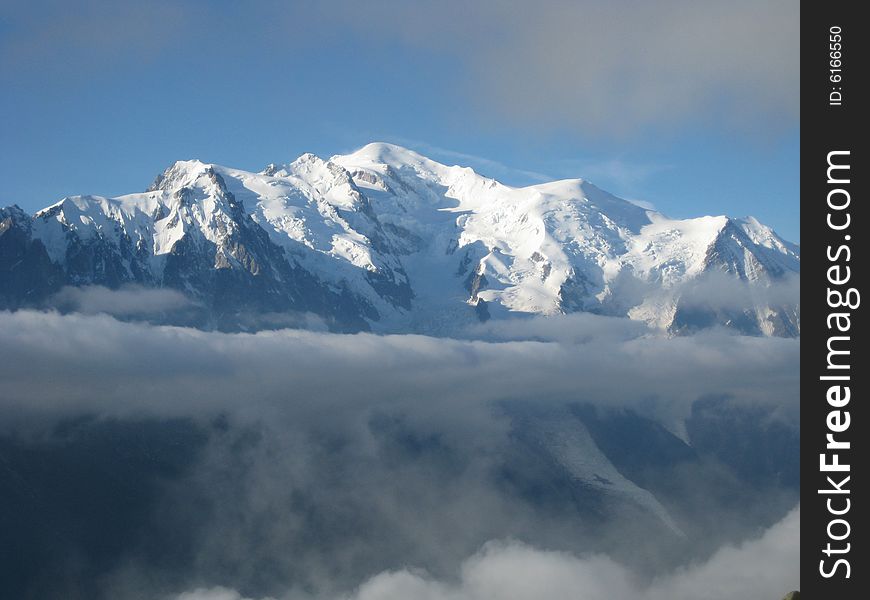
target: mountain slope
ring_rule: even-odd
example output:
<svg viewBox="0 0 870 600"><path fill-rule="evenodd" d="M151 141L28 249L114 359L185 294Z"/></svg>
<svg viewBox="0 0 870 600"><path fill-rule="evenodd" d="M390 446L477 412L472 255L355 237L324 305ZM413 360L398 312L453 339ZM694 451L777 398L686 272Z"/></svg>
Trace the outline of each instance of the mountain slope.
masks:
<svg viewBox="0 0 870 600"><path fill-rule="evenodd" d="M448 334L485 319L524 314L550 315L581 311L634 318L676 333L722 324L750 334L799 336L799 309L796 298L780 292L800 270L799 249L753 219L718 217L675 220L629 203L577 178L515 189L467 168L443 165L402 147L378 143L326 161L308 153L289 164L270 165L259 174L190 160L177 162L165 171L146 192L113 198L79 196L66 198L30 217L15 207L0 211L0 298L6 308L45 305L62 286L101 285L112 289L128 284L181 290L201 308L199 325L224 328L269 327L286 314L315 313L336 330L368 330Z"/></svg>

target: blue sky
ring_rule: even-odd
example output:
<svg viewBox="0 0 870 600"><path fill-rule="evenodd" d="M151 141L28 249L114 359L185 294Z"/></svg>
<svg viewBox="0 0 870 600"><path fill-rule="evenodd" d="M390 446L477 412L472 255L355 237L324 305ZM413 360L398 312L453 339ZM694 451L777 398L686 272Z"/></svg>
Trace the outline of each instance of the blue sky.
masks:
<svg viewBox="0 0 870 600"><path fill-rule="evenodd" d="M324 156L345 152L371 141L389 141L413 148L443 162L464 164L511 184L535 183L542 178L583 177L622 197L648 202L674 218L707 214L754 215L790 240L799 241L798 3L788 1L712 3L665 0L657 3L607 2L536 2L481 0L474 3L323 0L319 2L110 2L99 0L73 2L4 0L0 5L0 178L0 205L16 203L31 212L72 193L112 195L142 190L173 160L191 158L256 170L271 162L286 162L307 151Z"/></svg>

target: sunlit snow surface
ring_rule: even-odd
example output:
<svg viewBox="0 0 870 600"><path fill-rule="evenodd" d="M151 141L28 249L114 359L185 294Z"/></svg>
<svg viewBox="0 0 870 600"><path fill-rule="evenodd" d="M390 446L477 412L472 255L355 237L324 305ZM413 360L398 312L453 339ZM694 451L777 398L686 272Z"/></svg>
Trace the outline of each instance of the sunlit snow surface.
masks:
<svg viewBox="0 0 870 600"><path fill-rule="evenodd" d="M722 272L745 284L766 288L785 275L799 273L799 250L753 218L733 219L722 216L675 220L616 197L579 178L517 188L508 186L465 167L444 165L391 144L372 143L351 154L334 156L327 161L308 153L288 164L270 165L259 174L195 161L179 161L169 168L148 192L111 198L72 196L36 214L33 236L42 240L55 263L64 260L67 229L86 239L99 235L114 241L126 236L147 253L153 281L160 282L164 258L183 237L194 234L219 246L238 225L233 212L240 209L250 215L289 259L332 286L346 286L378 311L376 330L436 333L474 321L479 316L470 308L483 300L492 317L518 313L551 315L579 310L630 317L663 329L672 326L683 286L705 274ZM394 301L373 286L371 274L387 274L392 281L411 288L411 306ZM777 333L770 317L782 310L761 299L753 306L762 333Z"/></svg>

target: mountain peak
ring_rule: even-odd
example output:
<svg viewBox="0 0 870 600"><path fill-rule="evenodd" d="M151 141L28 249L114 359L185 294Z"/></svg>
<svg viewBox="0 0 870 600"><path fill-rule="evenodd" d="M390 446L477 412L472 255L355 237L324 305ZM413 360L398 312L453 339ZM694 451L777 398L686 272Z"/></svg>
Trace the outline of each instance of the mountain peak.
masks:
<svg viewBox="0 0 870 600"><path fill-rule="evenodd" d="M395 164L399 163L406 164L431 160L414 151L404 147L395 144L384 142L372 142L344 156L358 160L366 160L383 164Z"/></svg>
<svg viewBox="0 0 870 600"><path fill-rule="evenodd" d="M0 233L13 226L25 227L29 229L30 225L30 218L28 214L16 204L14 204L7 207L0 207Z"/></svg>
<svg viewBox="0 0 870 600"><path fill-rule="evenodd" d="M198 178L215 166L197 159L176 161L155 178L154 182L146 189L146 192L161 191L168 191L190 185Z"/></svg>
<svg viewBox="0 0 870 600"><path fill-rule="evenodd" d="M448 175L453 169L461 169L471 172L471 168L451 167L431 159L407 148L394 144L383 142L372 142L357 150L345 155L336 155L330 158L330 162L339 164L350 170L354 167L374 170L380 172L387 170L397 172L409 169L433 178L442 178Z"/></svg>
<svg viewBox="0 0 870 600"><path fill-rule="evenodd" d="M478 319L582 311L634 318L667 330L736 323L749 333L796 335L799 330L798 305L773 304L762 294L749 294L757 304L705 314L684 306L683 291L712 272L734 278L734 285L758 285L765 289L799 270L799 250L753 218L733 219L723 216L676 220L619 198L580 178L513 188L461 166L446 166L399 145L377 142L326 160L308 152L287 165L271 164L259 174L194 160L176 161L161 174L147 192L117 197L70 196L28 220L12 208L0 214L5 240L41 240L16 252L42 247L62 274L54 285L120 285L125 283L176 288L229 318L243 310L315 312L341 327L392 332L452 333L474 324ZM22 290L22 301L40 301Z"/></svg>

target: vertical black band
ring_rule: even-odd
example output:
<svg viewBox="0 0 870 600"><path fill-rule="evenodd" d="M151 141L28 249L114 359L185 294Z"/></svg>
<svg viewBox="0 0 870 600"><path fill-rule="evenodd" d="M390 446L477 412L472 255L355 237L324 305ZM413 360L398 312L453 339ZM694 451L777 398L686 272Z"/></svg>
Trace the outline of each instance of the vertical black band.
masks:
<svg viewBox="0 0 870 600"><path fill-rule="evenodd" d="M802 447L801 536L801 592L809 598L845 598L867 588L868 570L866 559L870 535L863 529L867 498L856 490L869 484L870 478L860 456L868 454L867 394L870 365L867 359L867 333L863 316L863 274L870 266L866 261L867 231L870 221L866 208L868 168L865 142L868 105L863 79L868 76L865 53L870 24L858 17L859 2L803 3L801 21L801 193L802 312L807 318L802 325L801 394Z"/></svg>

